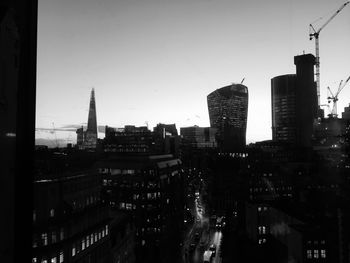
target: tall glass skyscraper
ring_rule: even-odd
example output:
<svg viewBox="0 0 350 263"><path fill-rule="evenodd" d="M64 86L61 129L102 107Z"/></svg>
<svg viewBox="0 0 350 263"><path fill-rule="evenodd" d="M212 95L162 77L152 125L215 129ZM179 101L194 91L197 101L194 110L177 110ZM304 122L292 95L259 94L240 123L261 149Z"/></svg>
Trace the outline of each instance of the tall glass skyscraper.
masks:
<svg viewBox="0 0 350 263"><path fill-rule="evenodd" d="M76 130L77 136L77 146L81 149L95 149L97 145L97 137L98 133L97 126L96 109L95 98L95 93L93 88L91 92L88 120L87 126L87 130L85 132L83 127L80 128Z"/></svg>
<svg viewBox="0 0 350 263"><path fill-rule="evenodd" d="M210 122L210 126L217 129L217 141L220 149L226 151L232 151L239 150L245 147L246 143L246 132L248 108L248 88L241 84L233 84L216 90L208 95L207 98L208 107Z"/></svg>
<svg viewBox="0 0 350 263"><path fill-rule="evenodd" d="M306 55L294 56L294 63L296 66L296 74L289 74L275 77L271 79L271 92L272 114L272 136L274 141L285 142L300 147L310 147L311 145L313 130L313 125L318 113L317 110L317 93L316 84L314 80L314 73L315 57L311 54L304 54Z"/></svg>
<svg viewBox="0 0 350 263"><path fill-rule="evenodd" d="M84 145L85 143L85 148L96 148L97 142L97 122L96 113L95 94L94 89L92 89L91 93L89 111L87 127Z"/></svg>

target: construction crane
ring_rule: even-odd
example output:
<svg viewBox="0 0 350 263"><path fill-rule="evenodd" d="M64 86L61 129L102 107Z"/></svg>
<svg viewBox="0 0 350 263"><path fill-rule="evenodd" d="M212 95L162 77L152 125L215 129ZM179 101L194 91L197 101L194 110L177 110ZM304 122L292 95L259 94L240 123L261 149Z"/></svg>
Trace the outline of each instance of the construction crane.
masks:
<svg viewBox="0 0 350 263"><path fill-rule="evenodd" d="M330 114L329 113L329 117L332 117L337 118L337 106L338 96L339 94L343 89L349 81L350 79L350 75L346 80L344 83L342 79L341 81L338 88L337 92L334 95L333 93L329 87L327 87L328 90L330 94L331 95L327 97L328 101L328 103L333 102L333 107Z"/></svg>
<svg viewBox="0 0 350 263"><path fill-rule="evenodd" d="M56 148L59 148L59 144L57 139L56 130L54 124L54 122L52 122L53 130L53 132L55 136Z"/></svg>
<svg viewBox="0 0 350 263"><path fill-rule="evenodd" d="M348 1L342 5L318 30L317 31L311 23L309 26L309 32L310 40L315 39L315 44L316 62L316 77L317 89L318 105L320 105L320 65L319 46L319 35L322 29L339 13L346 5L350 3L350 1Z"/></svg>

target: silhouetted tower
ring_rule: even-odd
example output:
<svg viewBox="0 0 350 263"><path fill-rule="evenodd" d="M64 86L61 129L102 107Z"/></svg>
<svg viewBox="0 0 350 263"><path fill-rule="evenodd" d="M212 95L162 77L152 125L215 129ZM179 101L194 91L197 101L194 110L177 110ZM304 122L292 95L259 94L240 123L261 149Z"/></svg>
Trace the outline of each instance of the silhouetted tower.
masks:
<svg viewBox="0 0 350 263"><path fill-rule="evenodd" d="M248 108L248 88L241 84L234 84L218 89L209 94L207 97L208 108L210 121L210 126L217 129L217 139L219 148L224 151L234 151L243 149L246 144L246 132Z"/></svg>
<svg viewBox="0 0 350 263"><path fill-rule="evenodd" d="M96 148L97 142L97 122L96 113L95 94L94 89L92 89L91 93L88 120L87 128L85 136L85 140L84 144L85 148Z"/></svg>
<svg viewBox="0 0 350 263"><path fill-rule="evenodd" d="M318 107L317 100L317 88L314 79L314 73L315 57L311 54L304 54L306 55L294 56L294 63L296 66L296 74L289 74L275 77L271 79L271 85L272 121L272 133L274 141L286 142L299 147L310 147L312 139L314 122L317 117L317 111Z"/></svg>

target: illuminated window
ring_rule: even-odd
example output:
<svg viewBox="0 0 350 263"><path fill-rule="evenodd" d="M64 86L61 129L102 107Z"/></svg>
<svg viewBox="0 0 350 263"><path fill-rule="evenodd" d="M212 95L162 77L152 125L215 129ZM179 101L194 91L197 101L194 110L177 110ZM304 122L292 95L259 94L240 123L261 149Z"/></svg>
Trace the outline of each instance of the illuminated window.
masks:
<svg viewBox="0 0 350 263"><path fill-rule="evenodd" d="M48 263L46 259L42 259L41 262L42 263Z"/></svg>
<svg viewBox="0 0 350 263"><path fill-rule="evenodd" d="M57 259L58 258L55 257L51 258L51 263L57 263Z"/></svg>
<svg viewBox="0 0 350 263"><path fill-rule="evenodd" d="M90 240L91 246L94 242L94 236L92 233L90 236Z"/></svg>
<svg viewBox="0 0 350 263"><path fill-rule="evenodd" d="M63 263L64 259L64 255L63 251L60 251L59 258L59 263Z"/></svg>
<svg viewBox="0 0 350 263"><path fill-rule="evenodd" d="M32 263L37 263L37 258L35 257L33 258L32 259Z"/></svg>
<svg viewBox="0 0 350 263"><path fill-rule="evenodd" d="M86 246L89 247L90 245L90 238L89 234L86 238Z"/></svg>
<svg viewBox="0 0 350 263"><path fill-rule="evenodd" d="M60 239L63 240L64 238L64 228L61 228L60 231Z"/></svg>
<svg viewBox="0 0 350 263"><path fill-rule="evenodd" d="M82 245L82 250L86 249L85 248L85 239L82 239L81 243Z"/></svg>
<svg viewBox="0 0 350 263"><path fill-rule="evenodd" d="M93 241L97 242L98 240L98 235L99 234L95 233L95 240Z"/></svg>
<svg viewBox="0 0 350 263"><path fill-rule="evenodd" d="M310 259L312 258L312 250L307 250L307 258Z"/></svg>
<svg viewBox="0 0 350 263"><path fill-rule="evenodd" d="M319 258L319 251L318 250L314 250L314 258Z"/></svg>
<svg viewBox="0 0 350 263"><path fill-rule="evenodd" d="M76 252L76 249L74 244L73 243L72 250L72 256L75 256Z"/></svg>
<svg viewBox="0 0 350 263"><path fill-rule="evenodd" d="M105 226L106 235L108 235L108 225Z"/></svg>
<svg viewBox="0 0 350 263"><path fill-rule="evenodd" d="M106 236L105 235L105 230L103 228L102 233L102 237Z"/></svg>
<svg viewBox="0 0 350 263"><path fill-rule="evenodd" d="M326 250L322 249L321 252L321 258L326 258Z"/></svg>
<svg viewBox="0 0 350 263"><path fill-rule="evenodd" d="M50 211L50 217L54 217L55 213L55 211L56 210L52 209Z"/></svg>
<svg viewBox="0 0 350 263"><path fill-rule="evenodd" d="M47 233L42 233L41 237L43 245L47 245L48 244L48 240Z"/></svg>
<svg viewBox="0 0 350 263"><path fill-rule="evenodd" d="M142 240L142 246L144 246L146 242L144 241L146 240Z"/></svg>

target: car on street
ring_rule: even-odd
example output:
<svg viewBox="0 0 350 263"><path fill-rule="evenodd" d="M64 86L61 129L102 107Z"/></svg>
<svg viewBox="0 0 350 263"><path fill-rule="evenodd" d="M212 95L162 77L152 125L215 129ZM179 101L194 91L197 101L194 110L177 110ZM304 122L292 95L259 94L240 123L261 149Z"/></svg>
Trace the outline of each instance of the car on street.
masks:
<svg viewBox="0 0 350 263"><path fill-rule="evenodd" d="M203 262L210 262L212 257L212 252L208 250L207 249L204 253L203 258Z"/></svg>
<svg viewBox="0 0 350 263"><path fill-rule="evenodd" d="M212 251L213 256L215 256L216 252L216 246L217 245L213 244L211 246L210 244L209 250Z"/></svg>

